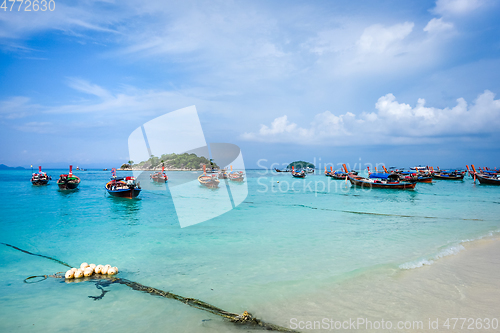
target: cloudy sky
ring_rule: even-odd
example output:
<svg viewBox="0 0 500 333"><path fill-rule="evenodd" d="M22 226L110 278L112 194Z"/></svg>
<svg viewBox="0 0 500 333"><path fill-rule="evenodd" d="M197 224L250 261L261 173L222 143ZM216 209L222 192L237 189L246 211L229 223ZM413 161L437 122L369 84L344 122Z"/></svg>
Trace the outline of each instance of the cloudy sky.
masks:
<svg viewBox="0 0 500 333"><path fill-rule="evenodd" d="M229 142L241 147L247 167L256 167L259 159L266 159L261 166L301 159L319 162L372 162L407 167L418 163L454 167L472 163L499 167L500 104L500 2L494 0L378 1L180 1L85 0L73 1L53 0L51 10L25 11L27 5L0 8L0 162L11 166L37 164L53 166L79 165L89 167L112 167L128 160L127 137L142 124L165 113L193 105L197 108L207 142Z"/></svg>

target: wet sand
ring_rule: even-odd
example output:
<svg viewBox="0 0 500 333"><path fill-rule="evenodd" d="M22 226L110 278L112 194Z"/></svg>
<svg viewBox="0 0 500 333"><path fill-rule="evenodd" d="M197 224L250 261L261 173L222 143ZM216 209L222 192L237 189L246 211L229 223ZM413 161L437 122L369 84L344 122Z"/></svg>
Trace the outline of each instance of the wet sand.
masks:
<svg viewBox="0 0 500 333"><path fill-rule="evenodd" d="M430 265L408 270L391 269L389 273L374 272L364 274L351 280L334 284L315 293L293 300L283 300L286 305L280 312L290 314L290 318L283 322L283 318L272 318L282 325L302 331L342 331L391 332L451 332L468 331L495 332L500 330L498 322L500 318L500 239L489 238L462 244L466 248L457 254L442 258ZM269 312L274 312L270 307Z"/></svg>

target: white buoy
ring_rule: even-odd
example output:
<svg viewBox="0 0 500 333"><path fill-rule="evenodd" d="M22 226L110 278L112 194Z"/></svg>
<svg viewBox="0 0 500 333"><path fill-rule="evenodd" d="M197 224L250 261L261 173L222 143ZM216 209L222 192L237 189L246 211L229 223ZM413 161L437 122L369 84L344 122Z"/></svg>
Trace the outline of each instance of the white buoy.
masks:
<svg viewBox="0 0 500 333"><path fill-rule="evenodd" d="M95 269L96 265L94 264L90 264L89 267L93 269Z"/></svg>
<svg viewBox="0 0 500 333"><path fill-rule="evenodd" d="M74 277L74 273L72 269L70 270L68 270L65 274L65 278L68 279L73 279Z"/></svg>
<svg viewBox="0 0 500 333"><path fill-rule="evenodd" d="M91 267L87 267L84 271L84 276L90 276L92 275L94 271Z"/></svg>
<svg viewBox="0 0 500 333"><path fill-rule="evenodd" d="M107 269L111 268L112 266L108 264L107 264L103 267L107 267Z"/></svg>
<svg viewBox="0 0 500 333"><path fill-rule="evenodd" d="M84 262L80 265L80 269L84 270L85 268L89 267L88 263Z"/></svg>
<svg viewBox="0 0 500 333"><path fill-rule="evenodd" d="M119 271L117 267L116 266L111 268L114 268L116 271L117 274Z"/></svg>
<svg viewBox="0 0 500 333"><path fill-rule="evenodd" d="M74 274L78 269L79 268L77 268L71 268L71 272L72 270Z"/></svg>
<svg viewBox="0 0 500 333"><path fill-rule="evenodd" d="M113 267L112 267L108 269L107 272L108 275L113 275L117 274L117 270Z"/></svg>
<svg viewBox="0 0 500 333"><path fill-rule="evenodd" d="M101 269L101 274L105 275L106 273L107 275L108 268L107 266L103 266Z"/></svg>
<svg viewBox="0 0 500 333"><path fill-rule="evenodd" d="M98 265L94 268L94 272L97 274L101 274L101 265Z"/></svg>
<svg viewBox="0 0 500 333"><path fill-rule="evenodd" d="M83 271L79 269L80 270L78 270L74 273L74 277L76 278L80 278L83 277Z"/></svg>

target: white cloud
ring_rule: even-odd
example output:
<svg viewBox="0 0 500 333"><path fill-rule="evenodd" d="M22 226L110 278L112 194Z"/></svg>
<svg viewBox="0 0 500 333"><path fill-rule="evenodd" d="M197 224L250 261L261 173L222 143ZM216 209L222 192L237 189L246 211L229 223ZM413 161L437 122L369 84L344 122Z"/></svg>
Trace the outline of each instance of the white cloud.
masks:
<svg viewBox="0 0 500 333"><path fill-rule="evenodd" d="M0 119L1 117L9 119L23 118L36 111L40 109L39 105L30 103L31 99L29 97L21 96L14 96L0 102Z"/></svg>
<svg viewBox="0 0 500 333"><path fill-rule="evenodd" d="M293 131L297 126L296 124L290 124L287 119L287 118L286 114L285 116L279 117L274 120L271 124L271 128L265 125L261 125L260 129L259 134L263 136L278 134L285 133L289 133Z"/></svg>
<svg viewBox="0 0 500 333"><path fill-rule="evenodd" d="M275 119L270 128L261 124L261 130L256 133L244 133L241 138L252 141L279 142L292 142L307 144L353 145L364 144L385 144L438 143L447 138L465 138L479 134L496 134L500 125L500 102L491 91L485 90L470 107L463 98L458 98L455 107L443 109L425 106L425 100L419 98L415 107L405 103L399 103L394 95L390 93L379 98L375 105L376 112L362 114L357 116L349 112L339 116L335 115L328 111L316 115L308 128L303 128L288 120L286 115Z"/></svg>
<svg viewBox="0 0 500 333"><path fill-rule="evenodd" d="M97 96L103 99L108 99L112 97L109 91L95 84L91 84L91 83L85 80L77 78L68 78L68 85L74 89L88 94Z"/></svg>
<svg viewBox="0 0 500 333"><path fill-rule="evenodd" d="M487 0L436 0L436 6L433 10L433 12L443 15L458 15L467 14L471 12L485 4Z"/></svg>
<svg viewBox="0 0 500 333"><path fill-rule="evenodd" d="M357 43L360 51L370 53L382 53L392 46L397 42L401 41L407 37L412 31L414 26L414 22L405 22L403 23L394 25L389 27L385 27L381 24L377 24L367 27L364 31Z"/></svg>
<svg viewBox="0 0 500 333"><path fill-rule="evenodd" d="M35 122L29 122L21 125L15 126L14 127L19 130L24 132L28 132L42 134L54 133L56 131L55 130L52 123L50 122L39 122L33 121Z"/></svg>
<svg viewBox="0 0 500 333"><path fill-rule="evenodd" d="M441 18L432 18L424 28L423 30L430 33L438 33L440 32L452 30L454 27L453 23L443 21L443 19Z"/></svg>
<svg viewBox="0 0 500 333"><path fill-rule="evenodd" d="M11 39L23 39L31 35L47 31L62 31L69 34L75 34L82 37L84 36L80 34L74 31L97 32L118 34L116 30L109 27L123 19L123 12L114 10L112 13L102 7L96 8L95 4L81 3L75 3L68 5L63 2L58 2L56 11L20 11L14 10L4 15L0 15L0 38Z"/></svg>

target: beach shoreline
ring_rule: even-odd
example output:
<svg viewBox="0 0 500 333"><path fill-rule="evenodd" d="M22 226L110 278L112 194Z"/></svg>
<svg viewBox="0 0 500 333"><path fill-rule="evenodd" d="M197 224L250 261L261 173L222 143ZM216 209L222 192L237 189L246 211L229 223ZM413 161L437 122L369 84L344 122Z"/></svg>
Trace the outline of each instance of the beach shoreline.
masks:
<svg viewBox="0 0 500 333"><path fill-rule="evenodd" d="M477 331L481 325L485 331L496 331L495 327L500 319L500 255L500 239L497 235L460 243L465 248L458 253L441 258L430 265L409 269L397 269L383 273L378 272L367 273L346 281L324 288L319 292L288 301L286 307L280 312L290 314L290 318L280 324L301 331L325 331L330 330L343 331L390 332L451 332L470 331L472 326ZM334 327L342 322L345 327ZM487 321L491 329L485 329Z"/></svg>

